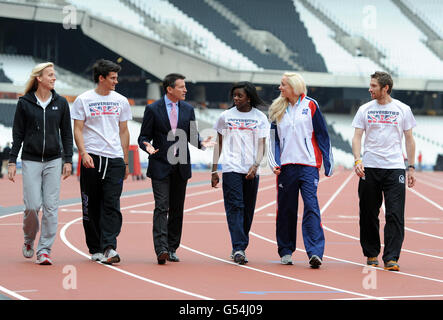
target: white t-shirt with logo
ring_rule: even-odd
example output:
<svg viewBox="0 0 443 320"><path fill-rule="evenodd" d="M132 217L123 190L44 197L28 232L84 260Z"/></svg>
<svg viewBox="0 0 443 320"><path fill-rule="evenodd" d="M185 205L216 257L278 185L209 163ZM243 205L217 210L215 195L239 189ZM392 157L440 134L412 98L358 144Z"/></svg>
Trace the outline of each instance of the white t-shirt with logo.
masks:
<svg viewBox="0 0 443 320"><path fill-rule="evenodd" d="M223 172L233 172L247 174L251 166L255 163L258 149L258 142L260 138L266 138L269 134L270 126L267 118L265 114L259 110L255 108L248 112L239 112L235 106L221 113L221 115L213 128L223 136L223 141L221 163Z"/></svg>
<svg viewBox="0 0 443 320"><path fill-rule="evenodd" d="M365 133L363 159L362 159L364 167L392 169L405 168L402 145L404 132L413 128L417 125L410 107L398 100L394 99L389 103L385 105L378 104L377 100L373 100L361 106L357 112L352 123L352 127L363 129Z"/></svg>
<svg viewBox="0 0 443 320"><path fill-rule="evenodd" d="M86 152L101 156L112 158L119 158L124 156L121 144L119 132L119 123L133 119L129 103L126 97L112 90L107 96L98 95L94 89L85 92L77 97L72 106L71 111L71 117L76 120L84 120L83 135L85 148Z"/></svg>

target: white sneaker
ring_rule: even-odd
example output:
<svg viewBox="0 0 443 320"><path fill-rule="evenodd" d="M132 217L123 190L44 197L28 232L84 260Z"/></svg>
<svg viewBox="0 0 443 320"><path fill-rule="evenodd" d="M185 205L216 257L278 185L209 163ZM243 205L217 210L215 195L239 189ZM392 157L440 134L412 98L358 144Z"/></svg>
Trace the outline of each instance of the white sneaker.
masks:
<svg viewBox="0 0 443 320"><path fill-rule="evenodd" d="M39 254L35 263L41 265L52 265L52 261L48 254L44 253L43 254Z"/></svg>
<svg viewBox="0 0 443 320"><path fill-rule="evenodd" d="M91 255L91 260L94 261L100 261L100 262L104 260L105 259L105 255L104 257L103 253L95 253Z"/></svg>
<svg viewBox="0 0 443 320"><path fill-rule="evenodd" d="M281 259L281 264L286 265L292 265L293 263L291 257L291 255L284 255Z"/></svg>
<svg viewBox="0 0 443 320"><path fill-rule="evenodd" d="M232 250L230 255L230 259L233 260L234 260L234 252L235 254L234 250ZM248 260L244 251L243 250L244 256L244 263L248 263Z"/></svg>
<svg viewBox="0 0 443 320"><path fill-rule="evenodd" d="M245 254L243 250L239 250L234 253L234 262L235 262L242 265L245 264L245 258L246 258Z"/></svg>
<svg viewBox="0 0 443 320"><path fill-rule="evenodd" d="M118 254L114 249L110 248L109 248L105 251L104 256L104 258L101 262L105 264L111 264L120 262L120 258Z"/></svg>
<svg viewBox="0 0 443 320"><path fill-rule="evenodd" d="M34 254L34 250L32 245L30 244L26 244L26 242L23 246L22 251L24 257L27 258L32 258Z"/></svg>

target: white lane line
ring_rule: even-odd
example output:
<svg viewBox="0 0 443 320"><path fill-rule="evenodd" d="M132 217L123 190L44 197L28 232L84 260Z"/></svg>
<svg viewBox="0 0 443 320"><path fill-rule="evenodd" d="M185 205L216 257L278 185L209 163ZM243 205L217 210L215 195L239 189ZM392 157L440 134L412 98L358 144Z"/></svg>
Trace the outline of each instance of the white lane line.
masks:
<svg viewBox="0 0 443 320"><path fill-rule="evenodd" d="M340 193L350 180L354 174L353 171L348 177L321 209L321 214L323 215L325 211L336 197ZM396 274L400 274L421 279L433 281L443 283L443 280L403 272L395 272ZM347 260L337 258L325 255L324 257L338 261L344 262L365 267L369 267L367 265ZM322 224L324 229L337 234L354 240L359 241L359 238L348 235L334 230L329 228ZM250 234L268 242L272 243L276 245L276 241L267 238L257 234L251 231ZM418 254L439 259L443 259L442 257L425 254L405 249L402 249L402 251ZM377 268L377 270L383 270L381 271L392 272L383 269ZM299 249L295 249L302 252L306 252L305 250Z"/></svg>
<svg viewBox="0 0 443 320"><path fill-rule="evenodd" d="M433 181L440 184L440 186L443 180L443 175L438 175L440 177L436 177L437 175L435 174L437 172L434 172L434 174L433 175L423 174L419 174L415 175L419 178L419 181L422 181L423 179L428 181Z"/></svg>
<svg viewBox="0 0 443 320"><path fill-rule="evenodd" d="M409 230L408 231L423 235L429 237L435 238L438 239L443 240L443 237L428 233L427 233L417 230L407 227L405 227L405 230Z"/></svg>
<svg viewBox="0 0 443 320"><path fill-rule="evenodd" d="M200 299L207 300L214 300L214 299L175 287L166 284L150 279L143 277L128 271L122 269L115 266L102 264L97 262L99 264L103 266L119 272L142 281L146 282L178 292L187 295L195 297ZM68 248L81 255L90 260L90 255L83 252L74 246L67 240L66 235L66 230L74 223L81 221L82 217L75 219L65 225L60 231L60 236L62 240Z"/></svg>
<svg viewBox="0 0 443 320"><path fill-rule="evenodd" d="M182 244L179 246L187 250L197 254L205 256L205 257L233 265L250 270L276 277L301 283L314 286L320 287L353 295L355 295L369 299L383 300L377 297L347 290L330 286L308 281L292 277L287 276L272 272L252 267L244 265L240 265L234 262L213 256L191 248Z"/></svg>
<svg viewBox="0 0 443 320"><path fill-rule="evenodd" d="M186 213L202 208L210 206L216 204L224 202L224 198L217 200L211 202L205 203L201 205L190 208L184 210L184 213ZM273 185L265 187L262 188L259 188L258 191L263 191L276 187ZM258 210L254 211L257 212L257 211Z"/></svg>
<svg viewBox="0 0 443 320"><path fill-rule="evenodd" d="M256 209L255 208L254 214L263 210L275 204L276 204L276 200L274 200ZM264 188L260 188L259 191L262 191L273 188L276 188L275 184ZM324 180L329 179L325 177L321 179L320 178L319 182L323 182Z"/></svg>
<svg viewBox="0 0 443 320"><path fill-rule="evenodd" d="M402 272L395 272L395 275L396 274L400 274L425 280L433 281L441 283L443 283L443 280L419 275ZM326 255L323 257L333 260L341 262L369 268L366 264L359 263L352 261L338 258ZM260 235L253 232L250 232L250 234L265 241L269 242L275 245L277 244L276 241L270 239ZM374 267L374 270L376 270L394 273L394 272L385 270L380 268L376 268ZM306 251L302 249L296 248L296 250L302 252L306 253ZM360 240L357 238L353 239L356 240Z"/></svg>
<svg viewBox="0 0 443 320"><path fill-rule="evenodd" d="M30 299L23 296L15 292L4 287L0 285L0 291L8 295L20 300L30 300Z"/></svg>
<svg viewBox="0 0 443 320"><path fill-rule="evenodd" d="M415 233L420 234L425 236L434 238L442 240L443 238L443 237L428 233L423 232L415 229L410 228L405 226L405 230ZM383 200L382 205L382 211L386 213L385 203Z"/></svg>
<svg viewBox="0 0 443 320"><path fill-rule="evenodd" d="M321 210L321 216L330 204L341 191L344 187L350 180L350 178L354 175L353 171L350 175L340 187L328 201L325 205ZM329 228L323 224L322 224L324 229L331 232L339 235L345 237L358 241L360 240L359 238L343 233L337 231ZM413 254L420 255L433 258L439 259L443 259L443 257L432 255L427 254L407 249L402 248L401 251ZM411 189L412 188L407 188L411 191L417 192L416 191Z"/></svg>
<svg viewBox="0 0 443 320"><path fill-rule="evenodd" d="M443 207L438 204L425 196L420 193L412 188L408 188L406 189L415 194L419 197L423 199L440 210L441 211L443 211Z"/></svg>
<svg viewBox="0 0 443 320"><path fill-rule="evenodd" d="M335 230L331 229L324 225L323 224L323 228L328 231L335 234L348 238L358 241L361 240L357 237L351 236L351 235L339 232ZM432 258L439 259L443 259L443 257L434 255L427 254L402 248L401 251L413 254L420 255ZM380 246L384 246L383 244Z"/></svg>
<svg viewBox="0 0 443 320"><path fill-rule="evenodd" d="M423 232L415 229L410 228L405 226L405 230L407 230L414 233L420 234L425 236L434 238L439 239L443 239L443 237L442 237L428 233ZM383 200L382 205L382 211L386 213L386 210L385 203Z"/></svg>
<svg viewBox="0 0 443 320"><path fill-rule="evenodd" d="M443 191L443 187L442 187L430 182L422 180L423 179L421 179L416 182L421 183L422 183L426 185L431 186L433 188L437 189L441 191Z"/></svg>
<svg viewBox="0 0 443 320"><path fill-rule="evenodd" d="M436 298L443 297L443 294L436 294L432 295L419 295L401 296L389 296L381 297L388 300L389 299L402 299L415 298L413 299L420 298ZM366 298L351 298L349 299L334 299L337 300L366 300Z"/></svg>

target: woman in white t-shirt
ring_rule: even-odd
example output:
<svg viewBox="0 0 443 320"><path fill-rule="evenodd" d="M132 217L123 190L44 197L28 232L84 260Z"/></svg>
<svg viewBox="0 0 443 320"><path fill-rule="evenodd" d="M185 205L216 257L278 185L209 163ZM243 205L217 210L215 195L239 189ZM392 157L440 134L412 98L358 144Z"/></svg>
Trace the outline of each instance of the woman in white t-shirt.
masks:
<svg viewBox="0 0 443 320"><path fill-rule="evenodd" d="M222 153L222 165L223 179L222 183L225 208L232 246L232 257L236 263L243 264L248 262L245 252L249 242L249 235L254 213L259 182L259 166L264 155L264 148L269 130L269 123L265 114L256 108L259 106L264 106L264 102L259 98L255 86L249 82L241 82L234 85L231 90L230 95L235 105L222 113L214 127L218 133L218 148L214 147L214 154L211 177L212 187L216 187L219 182L219 177L217 169L220 153Z"/></svg>

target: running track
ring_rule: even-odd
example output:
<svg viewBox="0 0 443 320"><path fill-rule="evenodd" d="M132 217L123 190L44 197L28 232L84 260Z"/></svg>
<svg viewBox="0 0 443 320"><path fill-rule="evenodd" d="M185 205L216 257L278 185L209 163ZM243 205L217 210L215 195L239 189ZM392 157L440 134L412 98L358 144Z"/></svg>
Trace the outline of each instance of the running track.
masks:
<svg viewBox="0 0 443 320"><path fill-rule="evenodd" d="M241 267L229 259L231 248L224 210L221 188L210 189L209 172L195 172L188 184L182 242L177 252L182 262L157 265L152 242L152 212L154 205L149 179L142 181L132 181L130 177L125 183L121 204L123 215L123 225L117 249L122 259L121 263L109 266L90 261L84 239L79 198L79 184L74 176L62 182L58 233L51 255L54 261L53 266L39 266L34 263L35 259L25 259L21 252L23 240L22 227L22 187L20 175L14 184L4 179L0 181L0 298L16 300L258 300L324 300L333 299L354 300L443 299L443 201L441 195L443 191L443 173L417 172L417 187L407 191L405 220L406 224L405 239L399 263L401 272L389 272L379 268L367 267L359 243L357 177L350 171L337 169L332 178L321 177L318 192L326 241L324 262L319 270L309 268L299 225L297 239L297 251L293 254L294 266L281 265L275 243L275 176L263 174L260 179L260 187L247 255L249 263ZM382 233L384 223L383 212L380 216ZM300 201L299 218L300 223L303 205Z"/></svg>

